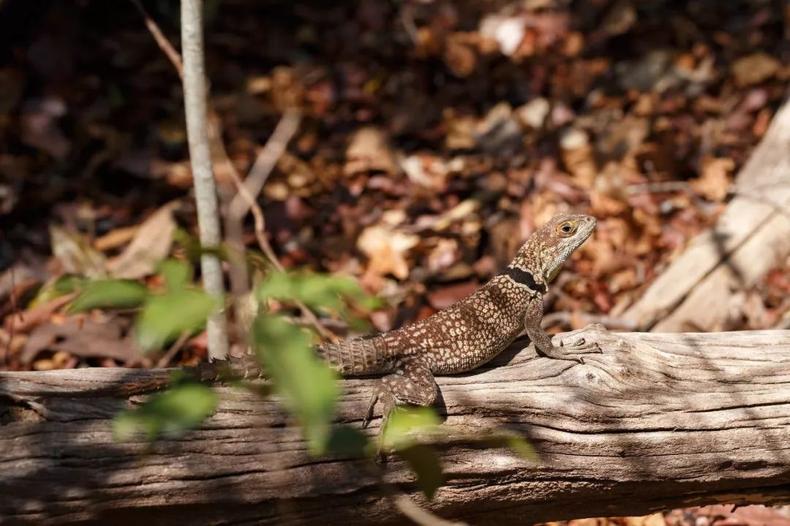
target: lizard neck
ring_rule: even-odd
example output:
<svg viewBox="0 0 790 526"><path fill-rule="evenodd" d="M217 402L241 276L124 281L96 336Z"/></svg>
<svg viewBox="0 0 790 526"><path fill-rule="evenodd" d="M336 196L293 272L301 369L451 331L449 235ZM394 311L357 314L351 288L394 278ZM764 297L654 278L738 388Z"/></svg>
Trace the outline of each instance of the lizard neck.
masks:
<svg viewBox="0 0 790 526"><path fill-rule="evenodd" d="M532 291L542 294L546 294L547 290L547 285L541 276L537 276L531 272L520 267L514 266L508 266L502 274L504 276L508 277L518 285L526 287Z"/></svg>

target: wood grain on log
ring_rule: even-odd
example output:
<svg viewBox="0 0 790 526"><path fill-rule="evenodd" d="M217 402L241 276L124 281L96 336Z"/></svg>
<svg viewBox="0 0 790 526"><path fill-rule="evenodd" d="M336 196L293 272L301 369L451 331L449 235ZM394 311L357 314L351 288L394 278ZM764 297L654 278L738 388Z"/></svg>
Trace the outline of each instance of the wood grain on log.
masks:
<svg viewBox="0 0 790 526"><path fill-rule="evenodd" d="M790 501L790 331L695 334L608 334L591 328L584 336L599 341L605 353L589 357L582 366L537 357L531 349L508 351L482 372L439 379L448 442L442 454L447 481L427 507L446 517L456 517L473 524L540 521L579 517L639 514L666 508L709 503L777 503ZM166 384L167 370L82 369L33 373L0 373L0 522L31 523L91 520L107 523L182 522L191 524L404 522L363 460L310 459L298 428L276 403L235 388L218 387L222 400L218 411L197 431L153 444L113 442L109 423L114 413ZM503 425L523 432L540 453L540 463L529 463L502 449L477 449L453 438ZM344 380L345 391L338 409L338 421L359 425L373 380ZM397 459L385 465L385 478L419 500L410 471Z"/></svg>

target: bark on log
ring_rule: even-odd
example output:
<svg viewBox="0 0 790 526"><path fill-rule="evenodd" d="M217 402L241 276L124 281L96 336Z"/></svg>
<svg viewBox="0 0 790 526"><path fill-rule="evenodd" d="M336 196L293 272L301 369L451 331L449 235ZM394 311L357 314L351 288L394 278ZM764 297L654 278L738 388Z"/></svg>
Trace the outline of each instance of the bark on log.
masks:
<svg viewBox="0 0 790 526"><path fill-rule="evenodd" d="M479 373L439 378L448 438L501 425L522 431L542 455L539 464L523 461L504 449L480 449L454 441L441 453L448 480L430 504L414 496L438 514L478 524L526 523L564 518L640 514L667 508L714 503L790 503L790 330L705 334L604 333L593 327L584 336L598 341L605 351L580 365L536 357L532 349L513 348ZM217 413L199 429L185 436L156 443L113 443L109 423L115 412L166 383L167 370L85 369L30 373L0 373L0 517L4 523L33 523L89 520L115 524L147 521L210 524L317 522L322 524L404 522L361 460L309 459L299 429L274 402L238 389L218 387L223 400ZM339 406L338 421L359 425L373 380L344 380L345 392ZM386 479L416 496L412 473L395 459L385 466Z"/></svg>
<svg viewBox="0 0 790 526"><path fill-rule="evenodd" d="M670 332L688 330L711 331L727 329L730 314L742 310L733 292L751 287L772 268L780 264L790 253L790 102L786 102L776 114L767 133L736 178L735 196L712 229L696 237L687 248L651 285L639 299L621 317L643 330L651 329L657 332Z"/></svg>

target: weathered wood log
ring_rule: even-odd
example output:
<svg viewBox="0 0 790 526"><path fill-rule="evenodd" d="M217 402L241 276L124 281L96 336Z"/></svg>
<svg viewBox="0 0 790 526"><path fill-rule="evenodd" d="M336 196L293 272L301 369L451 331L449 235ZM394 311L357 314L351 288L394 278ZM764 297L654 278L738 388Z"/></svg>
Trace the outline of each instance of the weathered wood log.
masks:
<svg viewBox="0 0 790 526"><path fill-rule="evenodd" d="M735 196L712 229L696 237L682 254L655 280L634 305L623 313L622 318L644 330L651 329L657 332L670 332L687 330L712 331L726 329L732 312L741 310L732 291L750 288L771 269L783 262L790 253L790 146L790 101L785 103L775 116L768 131L736 178Z"/></svg>
<svg viewBox="0 0 790 526"><path fill-rule="evenodd" d="M447 481L430 504L417 494L411 473L400 460L392 460L384 467L385 478L438 514L476 524L538 521L578 517L640 514L667 508L710 503L790 503L790 330L702 334L608 334L592 328L583 333L601 344L604 354L591 356L581 365L536 357L532 349L510 350L481 372L440 379L448 443L441 452ZM245 390L217 387L223 399L218 411L198 430L148 446L145 442L113 443L109 421L118 410L165 385L167 370L82 369L46 372L0 374L0 523L33 523L90 520L114 524L146 521L214 524L315 522L322 524L404 522L363 460L309 458L299 429L274 400L263 400ZM503 425L524 433L542 456L538 463L529 463L504 449L476 448L453 438ZM339 405L338 421L359 425L373 380L344 380L345 392Z"/></svg>

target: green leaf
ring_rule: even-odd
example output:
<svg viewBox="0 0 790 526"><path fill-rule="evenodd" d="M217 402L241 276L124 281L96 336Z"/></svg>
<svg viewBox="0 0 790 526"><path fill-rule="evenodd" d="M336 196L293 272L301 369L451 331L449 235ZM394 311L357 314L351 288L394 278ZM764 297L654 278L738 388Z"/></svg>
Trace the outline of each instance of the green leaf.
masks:
<svg viewBox="0 0 790 526"><path fill-rule="evenodd" d="M257 292L259 299L263 300L270 298L285 300L296 299L312 307L328 308L339 310L344 306L343 298L353 299L359 303L376 301L363 291L354 279L343 276L332 276L312 273L304 274L296 274L280 272L273 272L268 275L266 280L258 287Z"/></svg>
<svg viewBox="0 0 790 526"><path fill-rule="evenodd" d="M372 454L371 444L366 435L356 429L346 425L341 425L333 428L328 442L327 449L332 453L338 456L344 457L361 458Z"/></svg>
<svg viewBox="0 0 790 526"><path fill-rule="evenodd" d="M217 395L208 387L198 383L189 382L179 384L159 394L154 395L139 407L119 413L113 421L113 433L116 440L128 440L142 433L150 442L161 436L177 436L188 430L196 427L205 419L213 413L217 405Z"/></svg>
<svg viewBox="0 0 790 526"><path fill-rule="evenodd" d="M85 283L83 290L67 309L72 313L80 312L96 308L131 308L139 306L145 299L147 295L147 289L142 285L136 282L124 280L99 280Z"/></svg>
<svg viewBox="0 0 790 526"><path fill-rule="evenodd" d="M335 373L323 362L317 358L311 348L309 334L276 316L260 315L253 324L253 337L258 357L272 380L276 392L283 397L285 405L298 419L302 427L311 453L317 455L325 453L329 439L334 410L339 391Z"/></svg>
<svg viewBox="0 0 790 526"><path fill-rule="evenodd" d="M160 295L150 295L137 319L136 326L136 333L139 344L146 351L160 348L177 337L184 332L193 332L203 327L208 316L216 305L216 301L203 291L196 289L180 289L166 292Z"/></svg>
<svg viewBox="0 0 790 526"><path fill-rule="evenodd" d="M52 284L53 289L57 295L65 295L83 289L88 280L84 277L72 275L65 275L57 278Z"/></svg>
<svg viewBox="0 0 790 526"><path fill-rule="evenodd" d="M432 431L439 425L440 419L433 409L428 407L410 407L396 407L390 414L383 432L382 439L384 447L398 449L409 447L415 442L414 433L418 431Z"/></svg>
<svg viewBox="0 0 790 526"><path fill-rule="evenodd" d="M417 484L428 499L432 499L435 494L437 489L443 484L444 480L440 460L434 449L429 446L420 444L415 444L406 448L397 450L397 454L406 461L417 476Z"/></svg>
<svg viewBox="0 0 790 526"><path fill-rule="evenodd" d="M177 228L174 234L174 240L185 250L187 259L191 261L198 261L204 255L211 255L223 260L227 259L226 250L222 247L202 247L198 239L182 229Z"/></svg>
<svg viewBox="0 0 790 526"><path fill-rule="evenodd" d="M88 280L80 276L70 275L65 275L49 281L42 286L37 292L35 296L26 307L33 308L45 304L57 298L81 289Z"/></svg>
<svg viewBox="0 0 790 526"><path fill-rule="evenodd" d="M184 261L172 259L169 259L162 262L159 267L159 272L163 277L167 287L171 291L184 288L191 283L193 275L193 270L191 265Z"/></svg>
<svg viewBox="0 0 790 526"><path fill-rule="evenodd" d="M511 434L505 438L505 444L515 453L520 457L526 460L536 462L539 460L539 456L533 447L526 439L519 435L515 434Z"/></svg>
<svg viewBox="0 0 790 526"><path fill-rule="evenodd" d="M511 449L515 454L524 459L534 462L539 461L539 456L533 446L519 433L506 429L498 429L487 437L482 437L481 442L491 447L505 447Z"/></svg>

